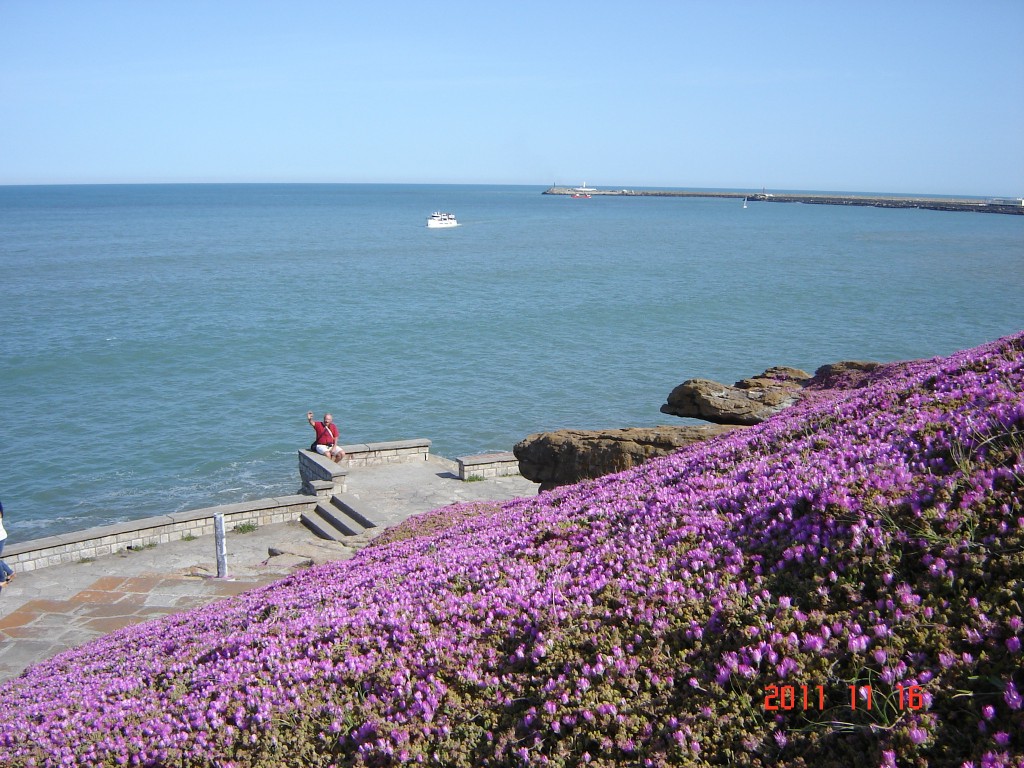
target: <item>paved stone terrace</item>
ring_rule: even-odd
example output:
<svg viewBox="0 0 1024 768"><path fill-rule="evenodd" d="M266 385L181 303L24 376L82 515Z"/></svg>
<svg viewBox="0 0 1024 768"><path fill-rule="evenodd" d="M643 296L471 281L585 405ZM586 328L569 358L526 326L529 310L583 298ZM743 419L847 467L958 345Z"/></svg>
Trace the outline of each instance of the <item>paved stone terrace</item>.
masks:
<svg viewBox="0 0 1024 768"><path fill-rule="evenodd" d="M238 594L259 585L278 579L281 575L268 575L262 578L233 581L199 577L142 575L138 576L103 576L63 599L34 598L0 618L0 680L15 676L31 664L129 625L197 607L218 599Z"/></svg>

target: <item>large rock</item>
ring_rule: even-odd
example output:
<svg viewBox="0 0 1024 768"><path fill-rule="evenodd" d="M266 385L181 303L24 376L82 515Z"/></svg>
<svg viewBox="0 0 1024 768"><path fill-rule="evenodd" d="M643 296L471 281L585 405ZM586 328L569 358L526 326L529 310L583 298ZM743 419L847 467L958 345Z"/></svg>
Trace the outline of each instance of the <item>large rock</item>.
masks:
<svg viewBox="0 0 1024 768"><path fill-rule="evenodd" d="M810 374L798 369L783 367L773 367L758 376L742 380L731 386L705 379L690 379L675 388L669 395L666 403L660 409L662 413L684 417L701 419L717 424L740 425L755 425L799 401L802 389L812 378Z"/></svg>
<svg viewBox="0 0 1024 768"><path fill-rule="evenodd" d="M540 491L628 469L656 456L665 455L686 446L729 431L735 427L711 425L700 426L632 428L594 431L569 430L532 434L517 444L512 450L519 462L520 472L525 478L541 484Z"/></svg>

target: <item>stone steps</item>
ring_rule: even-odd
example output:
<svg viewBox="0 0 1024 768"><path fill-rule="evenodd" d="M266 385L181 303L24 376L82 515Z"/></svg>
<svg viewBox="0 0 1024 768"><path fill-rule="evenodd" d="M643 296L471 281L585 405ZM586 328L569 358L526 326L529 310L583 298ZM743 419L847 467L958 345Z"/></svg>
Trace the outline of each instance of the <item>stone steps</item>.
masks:
<svg viewBox="0 0 1024 768"><path fill-rule="evenodd" d="M376 516L366 503L344 494L334 494L329 501L320 500L312 511L304 513L300 516L302 523L320 538L338 541L345 537L358 535L371 528L377 527Z"/></svg>

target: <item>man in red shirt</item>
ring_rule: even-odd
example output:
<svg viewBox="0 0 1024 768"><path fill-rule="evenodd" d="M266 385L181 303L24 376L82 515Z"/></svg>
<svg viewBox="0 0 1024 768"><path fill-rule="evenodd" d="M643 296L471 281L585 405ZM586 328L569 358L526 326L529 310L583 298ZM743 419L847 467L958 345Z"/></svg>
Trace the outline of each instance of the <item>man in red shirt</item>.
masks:
<svg viewBox="0 0 1024 768"><path fill-rule="evenodd" d="M333 422L332 414L324 414L323 421L313 421L313 411L308 411L307 420L316 432L316 437L311 449L327 457L336 462L341 462L347 455L338 443L339 432L337 427Z"/></svg>

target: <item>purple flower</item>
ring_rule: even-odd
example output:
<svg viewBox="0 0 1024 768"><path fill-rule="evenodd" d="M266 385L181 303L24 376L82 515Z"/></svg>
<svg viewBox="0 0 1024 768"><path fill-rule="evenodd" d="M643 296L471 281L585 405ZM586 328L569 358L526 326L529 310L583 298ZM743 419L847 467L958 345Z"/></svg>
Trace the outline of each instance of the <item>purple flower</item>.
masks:
<svg viewBox="0 0 1024 768"><path fill-rule="evenodd" d="M1004 700L1009 707L1014 710L1020 710L1022 706L1022 698L1013 681L1012 680L1007 682L1004 692Z"/></svg>
<svg viewBox="0 0 1024 768"><path fill-rule="evenodd" d="M927 731L919 727L914 727L909 730L908 735L912 743L916 745L922 744L928 739L928 735Z"/></svg>
<svg viewBox="0 0 1024 768"><path fill-rule="evenodd" d="M851 653L861 653L866 650L870 641L866 635L859 635L857 636L852 636L848 638L847 647Z"/></svg>

